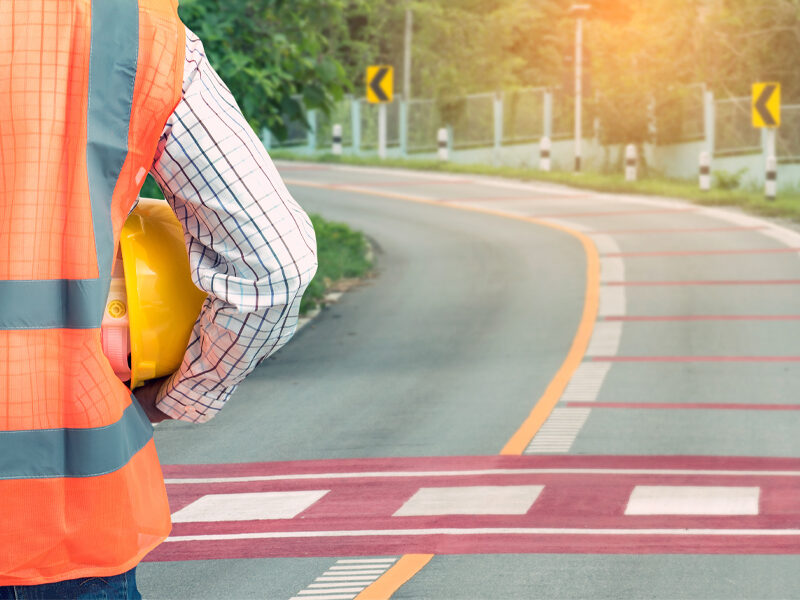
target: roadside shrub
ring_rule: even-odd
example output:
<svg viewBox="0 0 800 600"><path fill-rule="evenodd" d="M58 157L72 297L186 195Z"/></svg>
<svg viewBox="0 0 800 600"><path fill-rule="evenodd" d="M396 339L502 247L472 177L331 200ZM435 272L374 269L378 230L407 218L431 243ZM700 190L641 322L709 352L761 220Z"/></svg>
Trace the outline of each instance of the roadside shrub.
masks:
<svg viewBox="0 0 800 600"><path fill-rule="evenodd" d="M741 188L742 179L747 172L746 168L737 170L734 174L725 170L718 170L713 172L714 183L714 187L724 190L732 190Z"/></svg>

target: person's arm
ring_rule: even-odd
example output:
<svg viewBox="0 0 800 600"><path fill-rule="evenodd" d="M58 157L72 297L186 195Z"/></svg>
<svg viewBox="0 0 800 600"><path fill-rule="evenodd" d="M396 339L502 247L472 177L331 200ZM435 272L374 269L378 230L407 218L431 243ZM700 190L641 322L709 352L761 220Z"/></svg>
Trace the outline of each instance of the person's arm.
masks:
<svg viewBox="0 0 800 600"><path fill-rule="evenodd" d="M194 284L209 294L192 332L187 351L179 370L164 383L155 398L155 406L170 418L204 423L217 413L242 380L264 359L287 342L296 329L301 296L316 271L316 242L311 222L286 189L268 154L239 109L233 97L207 61L200 40L187 30L186 64L183 97L165 128L151 172L184 228Z"/></svg>

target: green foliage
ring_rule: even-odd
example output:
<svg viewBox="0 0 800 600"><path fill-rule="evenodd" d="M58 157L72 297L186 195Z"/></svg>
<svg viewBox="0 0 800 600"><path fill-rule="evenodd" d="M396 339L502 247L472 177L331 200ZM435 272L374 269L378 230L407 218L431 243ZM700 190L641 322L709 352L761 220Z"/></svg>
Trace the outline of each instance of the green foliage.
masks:
<svg viewBox="0 0 800 600"><path fill-rule="evenodd" d="M745 168L741 168L734 173L724 170L717 170L713 172L714 187L724 190L734 190L741 187L742 179L749 169Z"/></svg>
<svg viewBox="0 0 800 600"><path fill-rule="evenodd" d="M704 19L701 42L695 58L702 69L702 76L719 96L744 96L750 94L751 84L758 81L781 81L785 98L796 98L800 96L800 74L796 67L796 58L800 52L800 2L796 0L716 0L711 2Z"/></svg>
<svg viewBox="0 0 800 600"><path fill-rule="evenodd" d="M340 99L350 86L345 70L336 55L348 49L349 35L346 15L359 5L361 0L231 0L182 0L179 13L185 24L201 38L210 60L235 97L245 115L256 130L266 126L279 138L286 137L288 121L306 122L303 107L328 111L335 100Z"/></svg>
<svg viewBox="0 0 800 600"><path fill-rule="evenodd" d="M562 7L564 0L412 0L403 2L373 1L363 15L365 23L362 33L367 36L365 63L358 65L352 75L359 84L363 83L363 67L370 62L396 65L396 90L402 93L405 10L410 9L414 16L411 86L413 97L445 100L469 93L494 91L516 86L548 85L556 82L560 74L561 46L565 45L564 32L553 26L565 13Z"/></svg>
<svg viewBox="0 0 800 600"><path fill-rule="evenodd" d="M304 294L301 305L301 313L304 313L321 303L327 290L338 281L347 278L359 278L368 273L372 266L368 253L368 244L363 234L352 230L345 224L328 221L313 213L310 217L314 227L317 241L318 267L317 273Z"/></svg>
<svg viewBox="0 0 800 600"><path fill-rule="evenodd" d="M365 69L370 63L395 65L395 91L402 94L405 12L410 9L414 16L411 85L413 98L437 98L440 112L459 112L455 98L468 94L542 85L556 90L554 112L571 121L575 18L570 13L573 0L225 0L181 0L181 16L203 40L209 56L255 128L266 126L278 137L285 137L289 126L305 122L304 106L329 111L333 102L347 92L363 97ZM753 81L781 81L784 99L800 97L800 72L794 66L800 50L800 0L585 0L593 6L585 21L585 110L589 128L594 117L599 118L601 141L608 143L670 143L698 136L698 92L688 85L705 82L718 97L748 95Z"/></svg>

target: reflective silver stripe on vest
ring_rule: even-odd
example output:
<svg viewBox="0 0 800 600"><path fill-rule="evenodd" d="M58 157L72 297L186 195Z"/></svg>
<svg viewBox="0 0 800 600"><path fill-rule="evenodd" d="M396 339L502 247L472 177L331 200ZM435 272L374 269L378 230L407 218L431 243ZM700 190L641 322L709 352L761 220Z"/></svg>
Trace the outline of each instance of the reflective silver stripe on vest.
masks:
<svg viewBox="0 0 800 600"><path fill-rule="evenodd" d="M153 428L137 401L132 398L132 403L117 422L104 427L81 429L59 429L8 431L0 432L0 480L97 476L113 472L125 466L152 438Z"/></svg>
<svg viewBox="0 0 800 600"><path fill-rule="evenodd" d="M98 327L98 311L101 319L107 294L103 296L103 282L91 280L0 281L0 329L7 330L49 329L53 328L66 329L82 329Z"/></svg>
<svg viewBox="0 0 800 600"><path fill-rule="evenodd" d="M128 136L138 58L138 37L139 8L137 0L92 0L91 44L88 101L87 164L89 187L99 278L78 280L0 281L0 330L61 329L100 328L107 297L114 254L113 233L110 212L113 192L128 153Z"/></svg>

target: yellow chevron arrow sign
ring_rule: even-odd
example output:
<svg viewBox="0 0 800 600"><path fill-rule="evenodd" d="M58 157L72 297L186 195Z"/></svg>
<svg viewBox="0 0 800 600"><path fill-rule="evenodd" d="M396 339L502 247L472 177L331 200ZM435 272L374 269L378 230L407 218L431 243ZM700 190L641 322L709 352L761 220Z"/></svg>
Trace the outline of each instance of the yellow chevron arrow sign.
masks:
<svg viewBox="0 0 800 600"><path fill-rule="evenodd" d="M752 123L755 128L776 128L780 126L781 100L781 88L780 83L772 82L765 83L755 83L752 87Z"/></svg>
<svg viewBox="0 0 800 600"><path fill-rule="evenodd" d="M373 103L385 103L392 102L393 98L393 67L382 65L367 67L366 76L366 94L368 102Z"/></svg>

